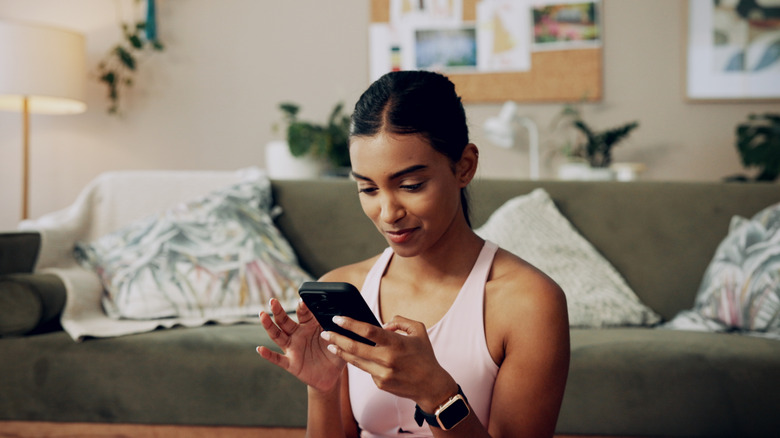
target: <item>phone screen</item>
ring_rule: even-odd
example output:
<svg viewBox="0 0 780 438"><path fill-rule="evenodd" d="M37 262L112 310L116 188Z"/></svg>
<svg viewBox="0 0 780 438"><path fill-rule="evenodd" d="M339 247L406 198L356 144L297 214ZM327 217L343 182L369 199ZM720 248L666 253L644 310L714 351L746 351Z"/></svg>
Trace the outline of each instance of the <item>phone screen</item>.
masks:
<svg viewBox="0 0 780 438"><path fill-rule="evenodd" d="M381 327L376 317L370 309L357 288L351 284L342 282L304 282L299 289L299 294L306 305L314 315L324 330L335 332L372 346L376 344L375 343L352 332L344 329L333 323L332 318L337 315L344 316Z"/></svg>

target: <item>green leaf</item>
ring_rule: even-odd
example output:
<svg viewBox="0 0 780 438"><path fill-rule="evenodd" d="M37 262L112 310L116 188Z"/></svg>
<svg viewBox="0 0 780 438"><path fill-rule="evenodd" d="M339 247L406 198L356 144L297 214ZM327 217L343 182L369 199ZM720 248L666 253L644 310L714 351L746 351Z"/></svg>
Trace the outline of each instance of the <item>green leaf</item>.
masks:
<svg viewBox="0 0 780 438"><path fill-rule="evenodd" d="M279 109L284 113L287 118L291 120L295 120L300 108L299 106L293 103L288 102L284 102L279 104Z"/></svg>
<svg viewBox="0 0 780 438"><path fill-rule="evenodd" d="M339 102L334 108L331 113L328 119L328 125L331 126L335 124L336 119L339 115L341 112L343 107L343 103Z"/></svg>
<svg viewBox="0 0 780 438"><path fill-rule="evenodd" d="M292 123L288 128L288 145L293 156L299 157L308 154L312 146L312 136L313 136L311 127L307 124L303 123Z"/></svg>
<svg viewBox="0 0 780 438"><path fill-rule="evenodd" d="M749 122L738 125L736 130L737 140L736 144L742 163L746 167L756 167L760 170L756 180L761 181L774 181L780 174L780 114L751 115L748 118Z"/></svg>
<svg viewBox="0 0 780 438"><path fill-rule="evenodd" d="M114 84L116 80L116 75L113 71L109 71L100 77L100 80L110 85Z"/></svg>
<svg viewBox="0 0 780 438"><path fill-rule="evenodd" d="M127 68L131 70L135 70L136 63L134 58L131 53L121 46L117 46L115 50L120 60Z"/></svg>
<svg viewBox="0 0 780 438"><path fill-rule="evenodd" d="M143 43L140 37L139 38L137 34L129 34L127 37L128 40L133 47L137 49L141 49L143 47Z"/></svg>

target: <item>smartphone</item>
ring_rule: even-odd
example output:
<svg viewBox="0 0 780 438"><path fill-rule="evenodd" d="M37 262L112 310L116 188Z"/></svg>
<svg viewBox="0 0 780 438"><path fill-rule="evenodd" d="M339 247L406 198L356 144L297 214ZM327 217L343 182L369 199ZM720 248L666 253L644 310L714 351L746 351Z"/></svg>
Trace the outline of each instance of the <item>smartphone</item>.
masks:
<svg viewBox="0 0 780 438"><path fill-rule="evenodd" d="M311 281L302 283L299 289L299 295L325 331L332 331L374 347L375 343L352 332L342 328L332 322L332 318L337 315L344 316L381 327L376 317L371 310L356 287L349 283L341 282L323 282Z"/></svg>

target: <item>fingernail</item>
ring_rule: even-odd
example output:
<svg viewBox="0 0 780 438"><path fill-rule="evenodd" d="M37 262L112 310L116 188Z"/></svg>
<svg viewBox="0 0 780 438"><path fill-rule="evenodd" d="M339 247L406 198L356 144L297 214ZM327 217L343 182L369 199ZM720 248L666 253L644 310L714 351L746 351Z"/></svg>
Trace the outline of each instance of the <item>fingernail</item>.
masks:
<svg viewBox="0 0 780 438"><path fill-rule="evenodd" d="M332 318L332 321L336 324L340 326L344 323L344 318L338 315L337 315Z"/></svg>
<svg viewBox="0 0 780 438"><path fill-rule="evenodd" d="M336 353L337 355L338 348L333 344L329 344L327 347L328 350L335 355Z"/></svg>
<svg viewBox="0 0 780 438"><path fill-rule="evenodd" d="M326 331L322 331L320 336L325 340L328 341L330 341L331 336L330 332Z"/></svg>

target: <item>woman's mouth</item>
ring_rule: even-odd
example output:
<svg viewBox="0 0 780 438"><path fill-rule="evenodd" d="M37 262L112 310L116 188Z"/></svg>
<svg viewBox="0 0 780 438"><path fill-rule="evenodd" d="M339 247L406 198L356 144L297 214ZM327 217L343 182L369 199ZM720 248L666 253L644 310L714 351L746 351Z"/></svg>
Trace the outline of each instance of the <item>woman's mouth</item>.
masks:
<svg viewBox="0 0 780 438"><path fill-rule="evenodd" d="M411 238L412 233L417 229L415 228L410 228L396 231L386 231L385 233L388 237L388 239L394 243L399 244L403 243L407 241Z"/></svg>

